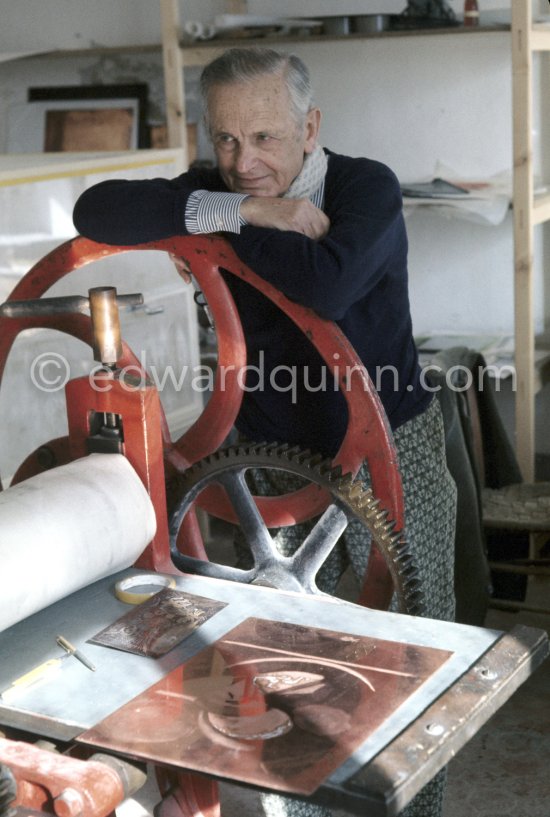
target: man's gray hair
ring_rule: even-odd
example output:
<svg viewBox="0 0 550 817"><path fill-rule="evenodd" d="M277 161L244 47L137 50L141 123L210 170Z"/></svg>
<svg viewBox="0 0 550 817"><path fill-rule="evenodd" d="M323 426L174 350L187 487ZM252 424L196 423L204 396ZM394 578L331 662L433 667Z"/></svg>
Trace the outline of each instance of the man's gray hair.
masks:
<svg viewBox="0 0 550 817"><path fill-rule="evenodd" d="M308 68L300 58L293 54L289 55L269 48L257 47L253 48L231 48L215 59L204 68L200 78L200 86L206 117L208 117L208 96L211 89L215 86L249 82L261 76L270 75L281 75L285 80L291 101L293 114L299 125L303 124L306 115L313 106L313 95Z"/></svg>

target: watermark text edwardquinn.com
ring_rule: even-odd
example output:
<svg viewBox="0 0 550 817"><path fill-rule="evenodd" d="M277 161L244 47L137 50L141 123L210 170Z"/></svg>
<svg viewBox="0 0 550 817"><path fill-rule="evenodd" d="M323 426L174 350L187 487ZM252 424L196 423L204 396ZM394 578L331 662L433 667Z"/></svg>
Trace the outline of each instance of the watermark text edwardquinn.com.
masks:
<svg viewBox="0 0 550 817"><path fill-rule="evenodd" d="M292 402L296 403L301 392L319 393L357 388L369 389L364 366L340 366L338 352L333 357L333 366L323 365L311 371L308 366L278 365L270 369L265 364L264 353L260 350L258 363L237 367L233 365L219 365L216 369L202 364L158 367L154 364L148 366L144 352L138 364L130 364L120 369L119 382L130 391L143 387L148 382L153 384L161 394L166 389L178 392L189 389L201 393L210 393L215 388L224 392L230 379L246 392L263 391L267 388L278 392L290 394ZM513 391L517 385L514 365L484 365L472 370L464 365L455 365L444 371L437 364L430 364L421 369L420 382L423 389L434 393L442 389L441 376L448 388L454 391L465 391L472 386L482 392L486 376L492 376L497 390L501 379L511 376ZM71 362L61 354L53 351L42 353L34 358L30 367L30 379L34 386L42 392L60 391L73 376ZM400 376L395 366L385 365L376 368L372 382L375 390L388 389L401 391ZM95 377L102 367L98 363L88 375L92 388L106 392L110 387L110 380ZM412 386L407 384L406 389L412 390Z"/></svg>

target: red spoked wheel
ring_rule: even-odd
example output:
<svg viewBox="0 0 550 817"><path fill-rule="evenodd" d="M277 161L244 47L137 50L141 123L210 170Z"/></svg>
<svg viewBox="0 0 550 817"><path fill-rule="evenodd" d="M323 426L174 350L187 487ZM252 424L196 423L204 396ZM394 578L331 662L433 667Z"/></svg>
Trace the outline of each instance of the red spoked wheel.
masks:
<svg viewBox="0 0 550 817"><path fill-rule="evenodd" d="M366 370L348 340L334 323L319 318L312 310L290 301L279 291L242 263L226 240L214 236L173 237L132 246L112 246L77 237L55 249L36 264L14 289L8 300L38 299L56 282L75 269L107 256L135 250L166 251L184 259L203 291L214 319L218 344L218 365L212 395L204 411L193 425L177 440L171 441L164 422L165 459L168 469L182 471L219 448L232 428L241 404L243 393L239 373L246 364L246 348L238 313L220 269L243 279L275 304L301 329L323 358L329 370L341 385L348 407L348 427L340 449L333 462L347 472L355 474L364 459L369 463L373 491L398 531L402 529L404 519L402 489L395 448L381 403ZM330 499L314 486L308 487L278 498L256 497L255 501L268 527L277 527L306 520L321 513ZM90 321L82 315L16 319L0 317L0 384L7 357L17 334L27 328L40 326L58 329L91 344ZM383 563L373 548L368 574L372 576L370 606L386 607L391 596L391 580ZM223 493L213 491L202 494L201 505L211 514L234 522L234 512ZM127 346L121 365L140 365ZM223 385L217 378L220 371L224 373ZM351 384L346 379L350 371L354 374Z"/></svg>

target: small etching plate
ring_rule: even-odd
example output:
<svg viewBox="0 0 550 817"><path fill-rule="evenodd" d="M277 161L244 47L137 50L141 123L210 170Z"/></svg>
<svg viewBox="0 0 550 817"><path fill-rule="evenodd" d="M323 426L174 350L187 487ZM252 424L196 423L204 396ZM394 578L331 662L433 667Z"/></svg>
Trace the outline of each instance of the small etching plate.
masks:
<svg viewBox="0 0 550 817"><path fill-rule="evenodd" d="M171 589L164 589L89 639L90 643L111 647L124 651L151 657L158 657L165 654L190 635L202 624L227 605L226 603Z"/></svg>

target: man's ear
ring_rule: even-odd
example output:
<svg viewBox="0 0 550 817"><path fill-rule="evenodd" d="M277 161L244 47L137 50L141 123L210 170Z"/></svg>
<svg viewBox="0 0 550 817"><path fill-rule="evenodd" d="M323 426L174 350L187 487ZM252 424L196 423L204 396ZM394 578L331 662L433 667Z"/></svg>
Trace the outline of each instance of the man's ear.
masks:
<svg viewBox="0 0 550 817"><path fill-rule="evenodd" d="M321 112L319 108L312 108L308 113L306 117L305 130L304 154L309 154L313 151L317 143L321 119Z"/></svg>

